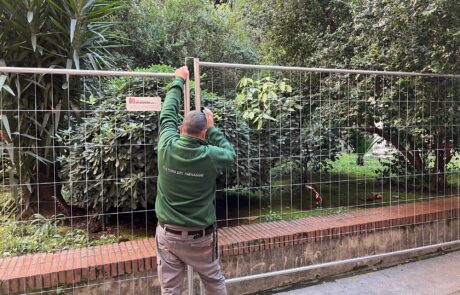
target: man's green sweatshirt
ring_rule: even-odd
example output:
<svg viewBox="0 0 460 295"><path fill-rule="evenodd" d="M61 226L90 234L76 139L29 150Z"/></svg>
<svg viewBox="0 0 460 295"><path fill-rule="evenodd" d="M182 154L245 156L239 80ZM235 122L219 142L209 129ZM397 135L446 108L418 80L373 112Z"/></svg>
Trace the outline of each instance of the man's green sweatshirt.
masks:
<svg viewBox="0 0 460 295"><path fill-rule="evenodd" d="M216 189L216 178L220 170L232 166L235 158L235 152L231 144L219 129L214 127L207 130L206 142L194 137L179 134L178 127L178 114L180 103L183 93L184 79L176 78L166 96L160 116L160 134L158 146L158 168L159 174L157 183L157 195L155 209L158 220L168 224L205 228L216 222L216 214L214 206L214 201Z"/></svg>

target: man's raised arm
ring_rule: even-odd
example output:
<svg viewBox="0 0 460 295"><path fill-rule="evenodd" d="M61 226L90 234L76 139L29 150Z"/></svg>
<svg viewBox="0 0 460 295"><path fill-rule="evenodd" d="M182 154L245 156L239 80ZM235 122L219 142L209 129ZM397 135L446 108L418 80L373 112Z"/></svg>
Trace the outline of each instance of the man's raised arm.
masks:
<svg viewBox="0 0 460 295"><path fill-rule="evenodd" d="M216 127L214 127L214 123L213 114L209 109L205 108L204 111L207 121L207 141L211 144L210 148L213 161L217 169L221 169L230 167L234 163L236 155L235 156L235 151L232 145L226 138L224 134Z"/></svg>
<svg viewBox="0 0 460 295"><path fill-rule="evenodd" d="M159 146L161 147L165 145L172 139L179 136L178 127L178 116L180 101L183 95L183 90L185 81L188 77L189 73L187 67L184 66L176 70L175 73L176 77L167 94L161 111L160 118L160 131Z"/></svg>

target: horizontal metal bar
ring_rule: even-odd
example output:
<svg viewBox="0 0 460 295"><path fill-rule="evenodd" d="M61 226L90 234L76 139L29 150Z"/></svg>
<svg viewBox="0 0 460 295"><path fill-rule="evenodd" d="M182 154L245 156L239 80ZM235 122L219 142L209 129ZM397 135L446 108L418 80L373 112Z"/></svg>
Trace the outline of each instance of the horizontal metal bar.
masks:
<svg viewBox="0 0 460 295"><path fill-rule="evenodd" d="M61 74L68 75L91 76L117 76L144 77L167 78L171 78L175 77L175 73L160 73L144 72L122 71L111 71L89 70L61 69L51 68L37 68L15 67L0 67L0 73L14 73L27 74L25 73L34 74Z"/></svg>
<svg viewBox="0 0 460 295"><path fill-rule="evenodd" d="M246 69L272 70L283 71L311 72L322 73L354 74L366 74L370 75L393 76L397 76L404 77L402 76L421 77L431 77L454 78L460 78L460 74L446 74L424 73L411 72L389 71L356 70L346 69L318 68L284 66L266 65L241 64L227 63L203 62L199 62L200 66L204 67L213 68L223 68Z"/></svg>
<svg viewBox="0 0 460 295"><path fill-rule="evenodd" d="M370 259L380 258L393 256L403 254L426 250L434 249L442 247L460 245L460 240L456 240L458 241L454 241L425 246L414 248L372 255L364 256L356 258L342 260L300 267L276 271L240 277L225 280L226 284L238 283L251 280L258 279L267 278L275 276L286 275L299 272L323 268L332 266L336 266L349 263L360 262Z"/></svg>

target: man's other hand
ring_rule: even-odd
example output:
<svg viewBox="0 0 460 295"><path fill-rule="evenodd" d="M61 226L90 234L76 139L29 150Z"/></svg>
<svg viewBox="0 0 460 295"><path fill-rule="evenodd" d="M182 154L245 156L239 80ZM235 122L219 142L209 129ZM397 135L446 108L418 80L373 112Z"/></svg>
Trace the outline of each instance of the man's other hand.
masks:
<svg viewBox="0 0 460 295"><path fill-rule="evenodd" d="M187 80L189 76L189 72L187 67L185 66L182 67L177 69L176 68L175 75L176 77L180 77L184 79L185 80Z"/></svg>
<svg viewBox="0 0 460 295"><path fill-rule="evenodd" d="M203 110L204 113L206 117L207 123L207 129L208 129L215 126L214 125L213 112L207 108L205 107Z"/></svg>

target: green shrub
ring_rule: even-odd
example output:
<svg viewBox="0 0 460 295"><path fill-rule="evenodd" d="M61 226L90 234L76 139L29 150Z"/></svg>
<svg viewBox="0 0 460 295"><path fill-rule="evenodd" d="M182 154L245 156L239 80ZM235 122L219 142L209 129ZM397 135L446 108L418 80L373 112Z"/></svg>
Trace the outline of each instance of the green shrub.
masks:
<svg viewBox="0 0 460 295"><path fill-rule="evenodd" d="M232 8L228 5L214 6L210 1L198 0L142 0L138 1L132 1L128 10L121 17L123 21L120 29L125 32L129 40L123 56L128 60L124 62L128 67L133 65L142 67L154 63L160 63L178 66L184 63L185 57L198 57L203 60L214 61L240 62L242 63L255 61L257 57L255 46L248 36L246 23L241 13L236 7Z"/></svg>
<svg viewBox="0 0 460 295"><path fill-rule="evenodd" d="M158 129L159 113L155 112L127 112L125 100L127 96L164 96L167 79L116 78L108 80L102 90L103 96L91 107L95 110L89 114L79 123L60 131L60 139L68 147L67 152L58 159L62 166L61 177L68 180L63 189L68 192L73 204L96 214L106 212L116 208L122 211L136 210L139 206L147 208L147 203L154 200L156 193L156 182L157 168L156 149ZM174 72L173 68L162 66L154 66L144 71L159 72ZM85 99L90 103L92 98Z"/></svg>
<svg viewBox="0 0 460 295"><path fill-rule="evenodd" d="M95 215L112 211L118 208L118 212L130 211L142 208L152 208L156 195L157 160L156 156L159 113L129 112L125 111L125 96L151 96L158 95L165 97L166 80L153 80L117 78L104 82L104 97L99 101L92 98L84 98L89 103L93 103L92 110L81 122L59 132L61 142L68 147L65 154L60 157L62 179L67 180L63 188L64 195L71 199L71 203ZM239 120L239 114L232 103L212 93L202 91L202 104L208 106L214 111L216 126L220 127L226 136L234 144L237 154L237 163L232 168L222 172L217 181L219 194L226 188L237 185L246 186L256 186L268 180L265 176L269 170L266 165L249 159L257 156L261 148L243 120ZM170 72L174 69L164 66L155 66L147 70ZM266 146L261 149L267 150Z"/></svg>
<svg viewBox="0 0 460 295"><path fill-rule="evenodd" d="M77 247L84 247L116 242L117 238L112 235L103 236L96 240L90 240L86 231L79 229L72 231L68 231L62 232L60 219L62 220L61 216L52 217L48 219L39 214L35 214L30 222L12 223L3 224L0 228L0 257L7 257L39 252L55 252Z"/></svg>
<svg viewBox="0 0 460 295"><path fill-rule="evenodd" d="M267 222L277 221L282 220L282 216L278 213L274 211L270 210L268 214L264 216L264 221Z"/></svg>

